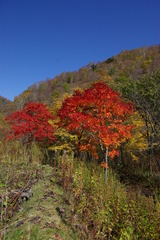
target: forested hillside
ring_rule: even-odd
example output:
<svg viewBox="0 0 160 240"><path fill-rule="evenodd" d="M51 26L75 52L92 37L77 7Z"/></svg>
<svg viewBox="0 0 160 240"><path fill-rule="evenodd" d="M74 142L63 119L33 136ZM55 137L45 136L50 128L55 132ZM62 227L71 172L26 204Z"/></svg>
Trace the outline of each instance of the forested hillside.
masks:
<svg viewBox="0 0 160 240"><path fill-rule="evenodd" d="M88 64L77 71L64 73L54 78L34 84L10 102L0 97L0 151L1 155L0 162L0 235L2 239L116 239L160 239L160 105L160 46L152 46L131 50L125 50L116 56L112 56L102 62ZM42 183L46 191L39 188ZM33 206L28 206L30 201ZM38 222L39 227L35 227ZM21 213L18 212L22 207Z"/></svg>
<svg viewBox="0 0 160 240"><path fill-rule="evenodd" d="M144 47L139 49L129 50L125 50L116 56L112 56L102 62L94 63L89 63L88 65L81 68L77 71L71 72L65 72L58 76L52 79L48 79L34 84L17 97L15 97L14 104L17 109L21 108L24 104L31 101L36 102L44 102L48 105L54 104L55 99L60 97L61 98L64 93L68 93L72 92L74 88L80 87L83 88L98 80L104 79L104 81L109 79L108 76L109 76L114 80L121 78L129 78L133 81L140 79L142 75L156 71L160 68L160 46L152 46L150 47Z"/></svg>
<svg viewBox="0 0 160 240"><path fill-rule="evenodd" d="M0 113L4 115L5 116L12 112L14 109L14 105L11 101L6 99L6 98L0 96Z"/></svg>

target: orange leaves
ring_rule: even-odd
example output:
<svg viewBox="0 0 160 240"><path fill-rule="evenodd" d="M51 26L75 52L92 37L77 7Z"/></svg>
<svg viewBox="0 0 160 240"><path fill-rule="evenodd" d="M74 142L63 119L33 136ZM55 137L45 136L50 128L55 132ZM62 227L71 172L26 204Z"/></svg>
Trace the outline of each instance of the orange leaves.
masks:
<svg viewBox="0 0 160 240"><path fill-rule="evenodd" d="M119 156L119 151L118 151L114 149L113 148L110 152L109 150L108 157L109 155L112 159L116 156Z"/></svg>
<svg viewBox="0 0 160 240"><path fill-rule="evenodd" d="M108 169L109 168L107 164L105 163L107 162L102 162L100 166L106 168L104 169Z"/></svg>

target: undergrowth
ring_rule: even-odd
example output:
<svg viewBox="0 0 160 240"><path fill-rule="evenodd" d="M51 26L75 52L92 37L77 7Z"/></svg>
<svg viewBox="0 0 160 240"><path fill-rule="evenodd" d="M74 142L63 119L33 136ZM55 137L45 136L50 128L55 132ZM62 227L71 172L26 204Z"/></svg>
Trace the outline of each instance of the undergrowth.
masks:
<svg viewBox="0 0 160 240"><path fill-rule="evenodd" d="M124 240L137 239L152 240L150 239L159 240L160 238L160 198L158 197L155 202L152 196L147 197L139 191L135 189L132 189L120 182L115 172L110 167L108 171L108 179L106 185L104 178L104 170L96 162L76 159L71 155L64 154L62 157L57 154L54 163L54 178L63 188L66 201L72 209L67 221L70 221L71 226L79 233L81 239L95 239L99 240L103 239ZM6 208L7 210L7 193L13 189L23 189L27 183L31 181L37 177L41 170L41 162L43 162L43 154L33 145L29 152L27 148L21 148L18 143L13 145L1 146L0 171L0 211L1 213L0 226L5 226L6 222L10 221L7 217Z"/></svg>
<svg viewBox="0 0 160 240"><path fill-rule="evenodd" d="M30 189L35 182L39 179L39 177L41 170L41 163L40 165L41 153L35 145L32 146L30 151L23 146L23 148L17 141L13 144L9 145L1 144L0 147L0 152L1 156L0 161L0 228L9 222L14 213L18 210L18 205L16 200L13 196L12 202L8 195L12 195L18 193L18 191L22 191L22 192L26 189Z"/></svg>
<svg viewBox="0 0 160 240"><path fill-rule="evenodd" d="M157 198L156 205L152 197L146 197L139 192L128 188L120 182L116 174L110 169L109 170L107 184L105 184L104 177L104 170L95 162L90 162L74 159L72 155L68 157L65 153L63 156L57 158L57 162L55 174L60 183L66 192L66 198L68 198L68 202L72 201L73 207L73 215L71 218L71 222L78 214L78 227L81 233L81 239L129 239L160 240L160 199Z"/></svg>

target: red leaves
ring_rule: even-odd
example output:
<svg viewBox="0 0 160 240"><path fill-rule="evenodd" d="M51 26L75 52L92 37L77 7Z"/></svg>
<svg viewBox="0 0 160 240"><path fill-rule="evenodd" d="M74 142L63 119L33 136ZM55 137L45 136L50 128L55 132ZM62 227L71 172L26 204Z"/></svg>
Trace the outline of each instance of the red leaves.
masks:
<svg viewBox="0 0 160 240"><path fill-rule="evenodd" d="M24 107L21 111L17 111L12 114L6 118L6 121L11 124L10 132L8 137L6 138L9 139L18 139L22 137L24 137L26 142L38 141L39 142L52 143L55 139L53 126L47 121L54 119L53 115L51 114L46 105L39 103L34 103L30 102L32 103L28 103L26 107Z"/></svg>
<svg viewBox="0 0 160 240"><path fill-rule="evenodd" d="M58 112L61 122L61 126L72 132L76 133L78 136L82 135L81 142L79 145L80 151L85 149L89 151L94 150L85 142L88 138L88 143L92 137L92 144L97 144L97 140L101 141L101 143L110 149L109 155L113 158L114 156L118 154L116 150L120 142L124 142L127 139L131 137L131 132L132 126L128 126L124 124L126 117L134 112L133 104L129 103L124 103L121 98L119 94L114 91L103 82L99 82L94 84L89 88L83 91L84 92L77 91L70 97L65 100L61 108Z"/></svg>

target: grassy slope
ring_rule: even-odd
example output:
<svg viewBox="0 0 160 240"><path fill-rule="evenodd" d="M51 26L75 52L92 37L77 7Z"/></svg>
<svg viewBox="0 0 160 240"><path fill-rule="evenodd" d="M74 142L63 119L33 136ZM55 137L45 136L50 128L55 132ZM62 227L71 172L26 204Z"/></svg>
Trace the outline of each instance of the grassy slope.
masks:
<svg viewBox="0 0 160 240"><path fill-rule="evenodd" d="M43 166L43 173L41 178L32 188L33 196L26 202L21 205L21 210L15 214L10 223L11 224L6 225L7 232L3 231L3 235L2 239L9 240L27 239L38 240L42 239L46 240L53 239L78 239L76 235L68 224L63 221L56 209L58 207L65 209L66 205L62 197L63 196L63 192L60 187L54 184L53 172L53 168L47 166Z"/></svg>

